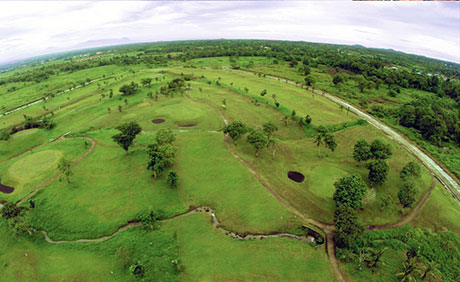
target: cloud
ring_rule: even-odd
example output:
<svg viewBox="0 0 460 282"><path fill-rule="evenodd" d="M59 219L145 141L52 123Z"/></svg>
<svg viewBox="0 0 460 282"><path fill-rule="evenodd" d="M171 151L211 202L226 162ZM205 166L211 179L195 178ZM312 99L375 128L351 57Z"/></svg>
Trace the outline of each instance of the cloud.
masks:
<svg viewBox="0 0 460 282"><path fill-rule="evenodd" d="M247 2L112 2L34 2L0 2L0 64L10 61L51 52L61 51L84 47L94 47L103 45L154 41L227 38L296 40L344 44L359 44L367 47L388 48L454 61L460 63L460 3L418 2L405 3L399 2L265 2L261 1Z"/></svg>

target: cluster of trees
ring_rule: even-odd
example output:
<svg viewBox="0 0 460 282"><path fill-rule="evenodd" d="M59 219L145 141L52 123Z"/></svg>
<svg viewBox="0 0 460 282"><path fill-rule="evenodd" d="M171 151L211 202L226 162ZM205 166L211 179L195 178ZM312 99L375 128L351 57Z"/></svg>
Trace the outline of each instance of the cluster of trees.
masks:
<svg viewBox="0 0 460 282"><path fill-rule="evenodd" d="M19 131L24 129L39 128L47 129L48 130L54 128L56 125L55 121L53 120L51 116L45 115L39 118L34 118L30 116L26 115L22 115L24 116L24 122L18 126L18 125L13 126L11 129L3 128L5 129L0 129L0 141L5 141L9 140L10 136L15 133Z"/></svg>
<svg viewBox="0 0 460 282"><path fill-rule="evenodd" d="M323 127L319 127L317 130L318 134L315 139L315 144L318 148L319 155L321 156L320 146L323 145L327 148L333 152L334 152L337 146L336 139L335 141L335 136L329 132ZM307 114L306 119L306 121L309 117ZM311 123L311 118L310 121Z"/></svg>
<svg viewBox="0 0 460 282"><path fill-rule="evenodd" d="M33 233L33 229L31 228L29 218L27 215L27 210L21 207L17 207L15 203L6 202L0 210L0 215L3 219L7 221L9 228L14 236L19 236L26 233L31 234Z"/></svg>
<svg viewBox="0 0 460 282"><path fill-rule="evenodd" d="M339 248L351 248L364 230L363 226L358 222L357 213L357 209L361 208L363 204L363 197L367 190L368 189L366 185L359 175L353 175L341 178L340 180L334 183L336 190L333 197L335 204L334 222L336 227L335 234L335 239L336 243Z"/></svg>
<svg viewBox="0 0 460 282"><path fill-rule="evenodd" d="M184 94L185 92L186 86L184 78L180 77L182 78L177 78L167 83L168 84L160 87L160 94L167 96L171 95L172 96L176 93Z"/></svg>
<svg viewBox="0 0 460 282"><path fill-rule="evenodd" d="M262 130L250 128L240 121L234 121L225 126L223 130L223 133L228 136L232 139L236 146L238 141L247 133L247 142L254 148L256 158L262 149L269 147L273 147L273 157L274 159L276 148L276 141L272 138L272 134L279 129L276 125L270 122L264 123L262 126Z"/></svg>
<svg viewBox="0 0 460 282"><path fill-rule="evenodd" d="M131 84L126 84L120 87L119 92L123 93L122 94L122 96L127 96L134 95L137 91L139 89L139 85L137 83L133 82L129 83Z"/></svg>
<svg viewBox="0 0 460 282"><path fill-rule="evenodd" d="M370 145L366 140L362 138L358 140L354 146L353 155L354 159L359 162L367 162L366 166L369 170L368 179L375 185L379 185L383 184L386 180L388 175L389 170L389 166L386 160L391 157L392 153L392 149L390 144L386 144L380 139L375 139Z"/></svg>
<svg viewBox="0 0 460 282"><path fill-rule="evenodd" d="M399 124L409 128L413 128L418 130L426 140L430 141L437 145L441 145L442 142L454 141L458 145L460 145L460 116L459 105L448 99L442 99L434 97L424 97L412 101L401 106L399 110Z"/></svg>

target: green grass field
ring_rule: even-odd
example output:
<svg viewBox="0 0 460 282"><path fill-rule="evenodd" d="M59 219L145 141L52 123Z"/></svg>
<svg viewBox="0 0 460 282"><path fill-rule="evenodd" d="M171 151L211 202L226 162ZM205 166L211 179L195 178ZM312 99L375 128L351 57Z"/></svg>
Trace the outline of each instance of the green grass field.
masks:
<svg viewBox="0 0 460 282"><path fill-rule="evenodd" d="M61 74L41 83L14 84L20 89L9 93L5 86L0 87L0 102L8 109L29 103L47 94L65 90L87 81L98 80L0 118L0 128L10 128L24 121L23 115L36 117L52 113L56 126L49 130L39 128L24 130L11 135L9 141L0 141L0 183L16 188L12 194L0 193L0 201L18 202L58 173L57 164L63 156L73 162L84 156L73 168L69 183L55 179L31 197L35 204L34 208L24 203L32 228L45 231L52 240L93 239L109 235L136 218L139 213L150 209L161 210L167 218L181 214L193 207L205 206L212 208L224 228L241 233L255 233L300 232L302 224L320 230L294 214L293 209L317 221L332 224L334 220L334 182L345 176L358 173L370 187L365 166L352 159L353 146L360 137L370 142L379 137L392 146L393 155L389 160L390 170L387 181L381 186L369 188L358 220L365 225L393 224L401 221L411 210L401 208L397 195L402 183L399 173L406 163L416 159L377 129L367 124L357 124L358 117L318 94L267 77L230 70L228 57L195 59L185 62L174 61L167 66L134 65L126 66L110 65ZM105 242L49 244L40 233L15 237L4 219L0 219L0 271L3 281L137 281L129 272L129 266L140 261L146 268L145 281L332 281L336 279L324 245L312 245L288 238L274 238L258 241L234 240L213 227L207 214L192 214L161 223L159 229L150 232L137 227L124 230ZM441 184L437 185L411 226L435 231L451 231L460 235L460 208ZM254 129L261 129L264 123L271 122L280 128L272 135L277 144L275 152L265 147L257 158L245 135L237 145L226 141L221 129L226 125L222 116L229 122L240 121ZM147 168L147 146L152 143L158 130L171 128L175 135L176 159L173 166L156 179ZM285 63L273 64L273 58L241 57L237 62L245 69L302 82L302 75ZM118 132L115 127L125 122L136 122L143 128L127 154L110 138ZM318 126L337 127L344 124L353 124L333 132L338 146L334 152L314 144ZM402 253L392 250L384 255L385 265L379 271L381 281L394 280L393 274L404 260ZM184 75L194 75L184 83L188 89L182 94L152 98L167 82ZM372 281L372 273L355 271L355 264L340 264L345 277L359 281ZM133 81L141 85L142 78L152 78L152 86L143 86L132 96L121 96L118 88ZM432 180L427 170L422 167L422 176L417 182L416 205L428 190ZM313 72L319 77L318 87L330 90L328 69L314 68ZM297 121L284 122L286 116L290 117L293 110L302 118L308 114L312 119L311 125L299 125ZM172 170L179 174L177 188L168 188L165 175ZM288 171L300 171L306 178L301 184L287 178ZM92 145L88 140L72 137L87 137L95 140L95 149L86 154ZM381 207L381 199L391 197L391 204ZM408 99L413 93L403 93L400 98ZM152 123L153 119L165 119L163 123ZM268 95L259 95L265 89ZM109 98L110 88L114 94ZM0 74L0 78L11 74Z"/></svg>

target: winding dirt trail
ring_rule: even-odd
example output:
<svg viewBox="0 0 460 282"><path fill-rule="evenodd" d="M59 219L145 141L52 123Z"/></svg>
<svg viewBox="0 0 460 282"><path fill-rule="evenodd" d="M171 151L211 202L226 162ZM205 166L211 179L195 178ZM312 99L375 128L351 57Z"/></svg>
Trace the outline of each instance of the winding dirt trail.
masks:
<svg viewBox="0 0 460 282"><path fill-rule="evenodd" d="M59 140L68 139L85 139L90 141L91 145L89 149L74 162L71 164L71 168L72 167L76 165L93 151L96 145L96 141L92 138L88 137L72 137L68 138L64 135L55 140L55 141ZM16 203L17 206L19 206L25 202L29 199L39 191L54 181L63 174L61 173L56 173L55 175L40 185L38 186L25 197Z"/></svg>
<svg viewBox="0 0 460 282"><path fill-rule="evenodd" d="M186 216L197 213L205 213L211 215L211 223L214 227L222 232L227 236L240 240L262 240L270 238L288 238L310 243L314 242L314 238L308 235L303 236L287 233L254 234L250 233L239 234L239 233L223 228L216 215L215 216L215 211L208 207L199 207L194 209L193 209L186 212L167 219L157 220L160 222L166 222L170 221ZM44 236L45 240L49 243L54 244L77 243L103 242L112 238L121 232L130 228L137 227L142 225L140 222L134 221L120 227L114 232L112 234L92 239L61 240L57 241L53 240L47 235L46 231L40 231Z"/></svg>
<svg viewBox="0 0 460 282"><path fill-rule="evenodd" d="M409 153L418 159L443 185L450 193L459 205L460 203L460 186L452 176L440 165L433 158L423 151L397 131L365 112L344 100L332 94L322 90L315 89L314 93L320 94L324 97L339 105L341 105L349 109L360 117L367 121L372 125L386 134L390 138L399 144ZM265 77L283 82L305 89L304 86L290 80L270 75L266 75ZM235 72L255 74L255 72L244 70L230 70Z"/></svg>

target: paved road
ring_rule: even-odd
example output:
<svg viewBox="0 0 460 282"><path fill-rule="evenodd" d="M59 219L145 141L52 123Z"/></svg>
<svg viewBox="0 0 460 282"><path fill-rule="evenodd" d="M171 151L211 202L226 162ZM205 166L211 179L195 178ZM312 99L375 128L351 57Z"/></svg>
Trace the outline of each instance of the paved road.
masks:
<svg viewBox="0 0 460 282"><path fill-rule="evenodd" d="M369 122L370 124L384 132L387 136L398 143L407 151L418 159L447 189L458 203L460 205L460 185L439 165L428 155L421 150L414 144L409 141L402 135L393 129L377 119L345 101L329 93L316 89L314 93L320 94L324 97L332 101L349 109L363 119ZM299 86L296 82L273 76L266 75L267 78L275 79L284 82L286 82L292 85ZM241 70L231 70L233 71L253 74L253 72Z"/></svg>

